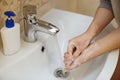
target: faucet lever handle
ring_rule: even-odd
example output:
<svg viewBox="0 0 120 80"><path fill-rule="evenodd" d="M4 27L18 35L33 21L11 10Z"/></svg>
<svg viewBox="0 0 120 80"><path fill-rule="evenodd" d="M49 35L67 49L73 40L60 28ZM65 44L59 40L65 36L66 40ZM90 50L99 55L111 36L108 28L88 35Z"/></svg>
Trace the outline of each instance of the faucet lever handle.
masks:
<svg viewBox="0 0 120 80"><path fill-rule="evenodd" d="M23 7L23 15L25 19L28 19L28 15L32 15L35 14L36 15L37 14L36 7L35 5L27 5Z"/></svg>

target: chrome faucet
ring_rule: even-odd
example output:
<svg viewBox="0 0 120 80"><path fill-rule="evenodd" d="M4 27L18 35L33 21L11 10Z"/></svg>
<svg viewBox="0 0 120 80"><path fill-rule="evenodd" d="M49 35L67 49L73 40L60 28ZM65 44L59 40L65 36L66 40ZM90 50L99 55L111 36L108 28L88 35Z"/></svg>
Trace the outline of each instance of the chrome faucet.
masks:
<svg viewBox="0 0 120 80"><path fill-rule="evenodd" d="M38 39L35 37L36 32L39 31L52 35L54 35L59 32L59 29L54 25L48 22L41 20L37 19L37 15L36 6L32 5L26 5L28 6L24 6L23 9L24 23L24 28L25 36L25 40L28 42L34 42Z"/></svg>

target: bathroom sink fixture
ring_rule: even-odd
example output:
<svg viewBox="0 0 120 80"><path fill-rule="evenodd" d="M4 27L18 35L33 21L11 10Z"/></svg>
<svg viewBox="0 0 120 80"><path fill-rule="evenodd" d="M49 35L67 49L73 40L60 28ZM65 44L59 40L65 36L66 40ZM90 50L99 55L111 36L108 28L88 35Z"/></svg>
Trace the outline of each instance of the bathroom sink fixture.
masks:
<svg viewBox="0 0 120 80"><path fill-rule="evenodd" d="M41 20L37 18L37 7L34 5L27 5L23 7L23 11L24 21L24 29L25 37L25 41L30 42L34 42L38 39L35 37L36 33L36 32L40 31L38 32L43 32L47 34L54 35L56 35L59 31L59 30L56 26L51 23Z"/></svg>
<svg viewBox="0 0 120 80"><path fill-rule="evenodd" d="M68 78L59 78L60 74L58 77L58 75L56 76L55 72L60 73L61 70L64 66L63 60L64 52L65 52L67 48L68 40L72 38L85 32L91 22L93 18L91 17L80 14L78 14L61 10L57 9L52 9L41 18L40 19L51 23L58 27L61 30L54 36L52 36L48 34L40 32L37 32L35 36L37 37L37 42L31 43L26 42L22 40L22 45L20 50L15 54L11 56L4 56L1 50L0 55L0 80L110 80L111 77L115 69L117 62L119 54L119 52L117 49L107 53L104 55L98 57L84 64L83 64L78 68L74 70L67 74L68 76ZM100 38L104 36L114 29L110 23L107 28L96 37L95 40Z"/></svg>

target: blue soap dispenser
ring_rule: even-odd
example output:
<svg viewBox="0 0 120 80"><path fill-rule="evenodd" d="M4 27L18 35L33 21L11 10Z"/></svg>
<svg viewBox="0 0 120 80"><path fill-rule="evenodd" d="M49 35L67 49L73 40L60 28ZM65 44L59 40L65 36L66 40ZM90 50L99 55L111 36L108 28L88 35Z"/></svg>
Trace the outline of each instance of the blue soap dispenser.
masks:
<svg viewBox="0 0 120 80"><path fill-rule="evenodd" d="M1 29L1 34L3 45L3 51L5 55L11 55L17 52L20 48L20 27L19 23L14 23L14 20L11 18L17 15L12 11L6 11L4 14L8 17L5 22L5 26Z"/></svg>

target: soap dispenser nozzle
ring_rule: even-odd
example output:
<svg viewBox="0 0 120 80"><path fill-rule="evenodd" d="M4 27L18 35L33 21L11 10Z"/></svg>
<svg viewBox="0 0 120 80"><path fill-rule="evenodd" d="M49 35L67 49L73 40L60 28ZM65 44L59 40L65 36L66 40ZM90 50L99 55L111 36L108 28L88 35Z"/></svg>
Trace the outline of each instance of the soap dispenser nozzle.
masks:
<svg viewBox="0 0 120 80"><path fill-rule="evenodd" d="M7 28L11 28L14 27L14 20L10 17L13 17L17 15L12 11L6 11L4 14L8 17L6 21L6 26Z"/></svg>

